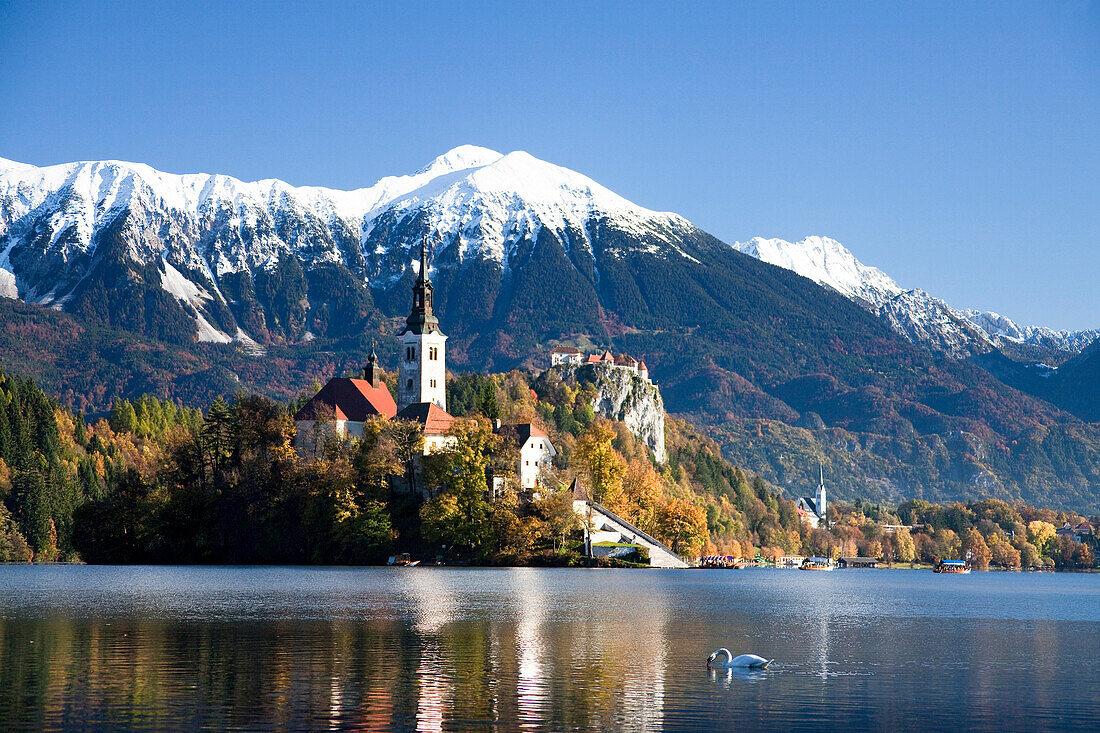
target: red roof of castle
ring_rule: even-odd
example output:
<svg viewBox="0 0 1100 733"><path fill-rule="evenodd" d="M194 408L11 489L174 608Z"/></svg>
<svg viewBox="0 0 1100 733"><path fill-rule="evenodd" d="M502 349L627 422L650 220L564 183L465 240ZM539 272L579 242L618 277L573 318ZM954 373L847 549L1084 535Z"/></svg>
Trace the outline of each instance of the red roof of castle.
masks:
<svg viewBox="0 0 1100 733"><path fill-rule="evenodd" d="M566 346L557 346L551 350L551 353L570 354L579 354L582 352L580 350L574 347Z"/></svg>
<svg viewBox="0 0 1100 733"><path fill-rule="evenodd" d="M381 415L388 419L394 417L397 413L396 405L387 387L380 383L378 387L373 387L367 380L346 378L333 378L308 402L295 414L294 421L316 419L318 409L323 405L333 410L337 419L362 422L374 415Z"/></svg>

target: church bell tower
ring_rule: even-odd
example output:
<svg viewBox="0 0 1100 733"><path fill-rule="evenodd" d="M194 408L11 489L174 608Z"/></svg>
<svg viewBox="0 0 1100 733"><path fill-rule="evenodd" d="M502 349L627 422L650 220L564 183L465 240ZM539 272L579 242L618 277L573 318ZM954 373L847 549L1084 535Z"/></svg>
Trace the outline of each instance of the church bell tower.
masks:
<svg viewBox="0 0 1100 733"><path fill-rule="evenodd" d="M399 411L411 404L423 402L435 403L441 409L446 410L445 377L445 342L447 338L439 329L439 322L433 311L433 286L428 275L428 260L425 244L422 240L420 252L420 270L413 287L413 305L404 330L400 336L401 346L398 363L398 393L397 406Z"/></svg>

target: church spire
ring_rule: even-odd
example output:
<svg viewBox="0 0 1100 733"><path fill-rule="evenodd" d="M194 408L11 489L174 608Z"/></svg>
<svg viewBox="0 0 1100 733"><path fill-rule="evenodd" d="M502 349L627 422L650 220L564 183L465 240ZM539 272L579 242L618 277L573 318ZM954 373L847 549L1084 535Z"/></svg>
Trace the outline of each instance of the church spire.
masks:
<svg viewBox="0 0 1100 733"><path fill-rule="evenodd" d="M406 321L406 331L416 334L439 332L438 321L433 312L434 288L428 274L427 235L421 241L420 252L420 271L413 286L413 307Z"/></svg>
<svg viewBox="0 0 1100 733"><path fill-rule="evenodd" d="M379 387L382 383L382 371L378 364L378 358L373 345L368 358L368 365L364 371L364 379L373 387Z"/></svg>

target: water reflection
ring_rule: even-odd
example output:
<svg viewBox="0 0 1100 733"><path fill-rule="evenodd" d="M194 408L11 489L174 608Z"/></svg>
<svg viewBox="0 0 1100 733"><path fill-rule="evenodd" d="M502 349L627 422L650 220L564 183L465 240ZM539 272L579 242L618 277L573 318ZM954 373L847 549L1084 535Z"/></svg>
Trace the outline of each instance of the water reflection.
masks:
<svg viewBox="0 0 1100 733"><path fill-rule="evenodd" d="M52 575L45 568L0 579L0 727L14 730L227 728L433 731L493 727L530 730L689 730L732 727L833 730L912 727L914 719L931 728L1083 728L1100 708L1100 661L1086 650L1100 648L1100 577L1068 578L1047 600L1049 619L1034 620L1030 581L1019 573L978 593L973 586L927 586L922 576L883 572L801 581L806 574L672 572L418 569L349 571L298 569L79 569L75 575ZM777 658L770 670L705 670L705 656L718 645ZM913 615L914 599L929 595L936 610L934 617Z"/></svg>

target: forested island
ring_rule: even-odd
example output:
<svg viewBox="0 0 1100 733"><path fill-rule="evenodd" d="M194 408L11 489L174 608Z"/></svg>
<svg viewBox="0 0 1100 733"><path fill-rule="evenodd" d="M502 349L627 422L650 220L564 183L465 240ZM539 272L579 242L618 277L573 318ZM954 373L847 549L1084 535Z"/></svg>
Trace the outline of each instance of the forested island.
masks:
<svg viewBox="0 0 1100 733"><path fill-rule="evenodd" d="M599 417L592 409L593 386L550 371L537 377L517 371L496 375L462 374L449 376L454 443L424 460L429 498L393 491L391 477L405 474L424 444L415 422L371 420L358 440L331 436L309 452L295 448L292 416L305 397L290 405L246 393L215 401L202 411L151 396L116 401L109 415L91 421L62 407L28 379L0 373L0 562L373 564L398 551L465 564L583 564L580 526L567 486L576 477L598 501L687 558L719 553L744 558L790 555L863 555L897 563L968 557L975 567L1082 569L1096 566L1095 536L1077 537L1059 529L1088 522L1084 516L993 499L940 505L913 499L893 508L860 501L830 503L827 528L811 528L799 520L795 503L759 477L752 477L723 459L717 445L683 420L669 419L665 426L668 461L659 464L623 423ZM558 448L551 474L560 488L531 496L515 490L491 491L486 476L515 457L491 426L499 418L542 424Z"/></svg>

